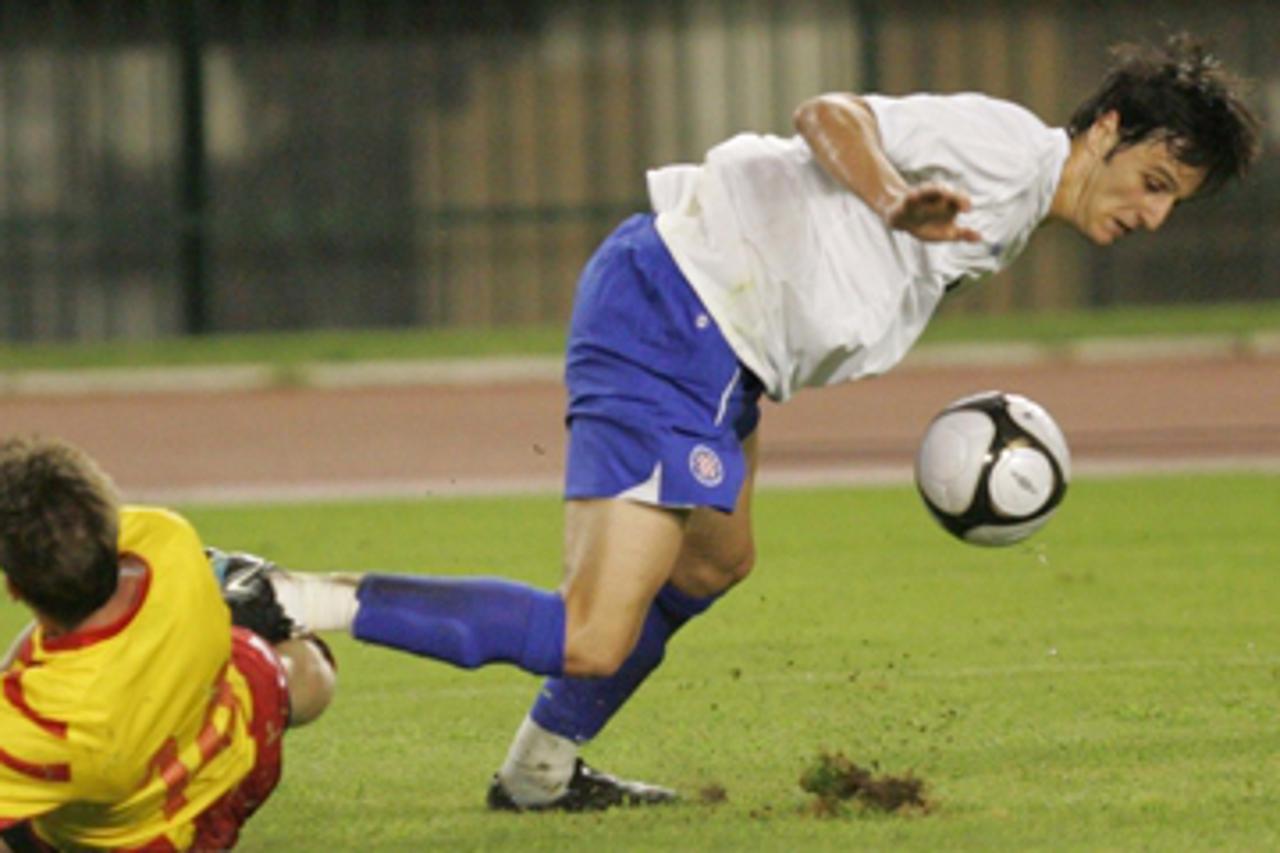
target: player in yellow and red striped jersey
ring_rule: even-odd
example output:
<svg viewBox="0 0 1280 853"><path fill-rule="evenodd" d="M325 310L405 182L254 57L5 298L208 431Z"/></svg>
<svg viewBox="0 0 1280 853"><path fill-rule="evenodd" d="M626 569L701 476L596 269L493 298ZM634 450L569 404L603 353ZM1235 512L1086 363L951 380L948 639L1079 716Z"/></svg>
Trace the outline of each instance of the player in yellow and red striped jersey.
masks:
<svg viewBox="0 0 1280 853"><path fill-rule="evenodd" d="M159 508L120 507L112 483L84 453L59 441L12 439L0 443L0 562L10 594L33 610L35 621L0 667L0 850L83 848L121 850L225 849L234 845L241 825L271 792L279 778L281 738L287 725L312 720L328 704L333 684L332 670L316 646L304 639L285 639L276 646L244 628L234 627L196 531L179 515Z"/></svg>

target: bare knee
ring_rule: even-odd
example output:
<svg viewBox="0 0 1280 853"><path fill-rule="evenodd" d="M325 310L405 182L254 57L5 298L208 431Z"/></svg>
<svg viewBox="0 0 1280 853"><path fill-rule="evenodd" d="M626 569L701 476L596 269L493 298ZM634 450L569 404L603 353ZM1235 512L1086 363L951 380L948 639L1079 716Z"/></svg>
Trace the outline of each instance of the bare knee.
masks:
<svg viewBox="0 0 1280 853"><path fill-rule="evenodd" d="M756 562L756 552L753 543L747 542L736 548L712 550L690 549L683 553L672 575L672 582L682 591L695 596L704 597L722 594L745 579L752 571Z"/></svg>
<svg viewBox="0 0 1280 853"><path fill-rule="evenodd" d="M752 571L756 563L756 554L754 543L748 543L745 547L730 555L728 560L719 567L720 573L728 582L727 587L735 585L745 579Z"/></svg>
<svg viewBox="0 0 1280 853"><path fill-rule="evenodd" d="M314 642L302 638L287 640L274 646L285 666L290 700L290 727L304 725L318 718L331 702L336 688L336 674L332 665Z"/></svg>
<svg viewBox="0 0 1280 853"><path fill-rule="evenodd" d="M581 631L566 637L564 664L564 674L573 677L601 678L613 676L628 658L634 645L634 640L617 636L602 636L597 632Z"/></svg>

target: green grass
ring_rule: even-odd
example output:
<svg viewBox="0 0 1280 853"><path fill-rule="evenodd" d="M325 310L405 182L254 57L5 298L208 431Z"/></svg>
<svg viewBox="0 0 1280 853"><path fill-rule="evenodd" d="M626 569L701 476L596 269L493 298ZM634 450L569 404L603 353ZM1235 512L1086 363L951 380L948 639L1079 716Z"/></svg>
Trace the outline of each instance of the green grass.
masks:
<svg viewBox="0 0 1280 853"><path fill-rule="evenodd" d="M340 363L370 360L402 360L468 358L509 355L559 355L563 349L563 330L549 327L516 327L512 328L393 331L354 330L224 335L144 341L24 345L0 345L0 370L53 369L260 364L287 366L313 362Z"/></svg>
<svg viewBox="0 0 1280 853"><path fill-rule="evenodd" d="M1280 331L1280 300L1251 303L1225 303L1173 306L1129 306L1087 311L992 314L967 314L947 310L945 303L937 319L931 323L922 339L924 344L935 343L997 341L1023 341L1051 345L1086 339L1128 337L1191 337L1208 335L1241 338L1261 333Z"/></svg>
<svg viewBox="0 0 1280 853"><path fill-rule="evenodd" d="M471 673L337 638L341 692L325 719L288 737L285 782L243 835L247 851L476 849L575 850L1075 849L1092 850L1276 849L1280 844L1280 527L1275 524L1280 478L1260 473L1078 482L1052 524L1027 543L998 551L962 545L944 536L907 488L765 491L758 498L759 563L755 576L681 634L665 664L586 754L603 767L676 785L694 801L661 811L579 816L490 815L482 807L483 791L538 682L506 666ZM295 566L511 575L547 587L558 580L560 506L554 498L536 498L187 509L208 541L265 552ZM934 810L922 816L857 813L826 819L810 815L797 779L822 750L926 779ZM0 604L0 630L16 631L23 611ZM715 784L728 791L723 804L700 803L697 792Z"/></svg>
<svg viewBox="0 0 1280 853"><path fill-rule="evenodd" d="M556 327L377 331L339 331L230 335L138 342L121 341L86 344L0 345L0 371L218 364L267 364L285 368L312 362L337 363L370 360L407 360L519 355L557 356L563 351L563 330ZM1240 338L1280 330L1280 300L1260 303L1118 308L1101 311L1051 312L1038 314L976 315L943 311L926 333L923 343L1026 342L1053 345L1089 338L1216 335Z"/></svg>

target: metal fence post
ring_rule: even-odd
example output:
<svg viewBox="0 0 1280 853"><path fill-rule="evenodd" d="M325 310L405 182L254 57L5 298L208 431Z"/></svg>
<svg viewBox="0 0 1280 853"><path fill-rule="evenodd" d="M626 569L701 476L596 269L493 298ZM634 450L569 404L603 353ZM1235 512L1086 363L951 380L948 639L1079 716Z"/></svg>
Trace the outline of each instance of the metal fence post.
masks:
<svg viewBox="0 0 1280 853"><path fill-rule="evenodd" d="M207 240L208 182L205 140L204 107L203 30L201 18L203 3L199 0L175 3L174 35L179 59L179 116L181 131L181 150L179 158L178 199L179 213L178 246L183 330L188 334L202 334L210 331L208 304L209 265Z"/></svg>
<svg viewBox="0 0 1280 853"><path fill-rule="evenodd" d="M854 0L854 18L857 22L860 52L860 78L857 84L859 91L866 93L878 92L881 86L880 73L880 63L881 11L876 0Z"/></svg>

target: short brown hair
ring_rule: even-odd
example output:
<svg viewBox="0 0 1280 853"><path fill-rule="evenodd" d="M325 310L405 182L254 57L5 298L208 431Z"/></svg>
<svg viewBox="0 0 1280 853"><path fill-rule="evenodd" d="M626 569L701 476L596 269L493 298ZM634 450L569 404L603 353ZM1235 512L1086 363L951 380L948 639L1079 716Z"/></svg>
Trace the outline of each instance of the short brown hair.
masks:
<svg viewBox="0 0 1280 853"><path fill-rule="evenodd" d="M12 438L0 442L0 567L25 602L63 628L73 628L109 600L118 585L118 555L119 499L113 482L85 452L58 439Z"/></svg>
<svg viewBox="0 0 1280 853"><path fill-rule="evenodd" d="M1100 118L1113 110L1119 117L1120 147L1127 147L1150 139L1166 141L1179 161L1205 171L1205 179L1196 194L1209 195L1233 179L1242 178L1260 153L1260 123L1242 98L1243 81L1228 72L1202 42L1185 32L1170 36L1162 47L1128 44L1112 48L1116 62L1095 93L1078 106L1066 127L1072 138L1086 131Z"/></svg>

